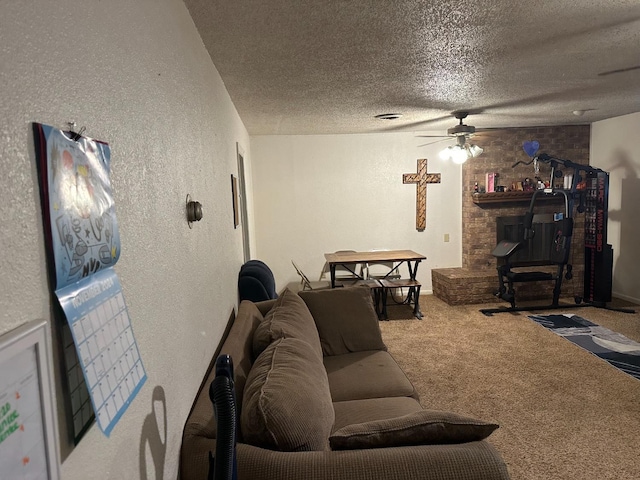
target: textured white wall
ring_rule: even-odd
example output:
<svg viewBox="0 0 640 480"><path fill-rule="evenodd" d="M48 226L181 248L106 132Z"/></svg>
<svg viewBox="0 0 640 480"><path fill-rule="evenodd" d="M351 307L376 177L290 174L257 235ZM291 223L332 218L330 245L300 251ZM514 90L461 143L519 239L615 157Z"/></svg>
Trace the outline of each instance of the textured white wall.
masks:
<svg viewBox="0 0 640 480"><path fill-rule="evenodd" d="M2 97L0 104L0 216L2 253L0 260L0 334L35 318L51 319L45 260L41 213L30 122L35 121L63 127L70 119L87 128L87 135L110 142L112 150L112 179L122 243L122 253L117 268L148 377L148 381L108 439L94 426L60 467L64 480L105 479L176 478L182 429L193 399L237 299L236 274L242 262L241 230L233 230L229 174L237 174L236 141L243 147L249 164L249 137L203 45L184 4L179 0L42 1L28 2L4 0L0 17L0 81ZM156 387L164 390L168 415L166 447L146 452L145 468L140 467L140 446L145 418L152 413L152 393ZM204 219L190 230L185 219L185 199L188 192L204 206Z"/></svg>
<svg viewBox="0 0 640 480"><path fill-rule="evenodd" d="M640 226L637 213L640 202L640 152L635 144L640 128L640 112L593 123L591 130L591 147L590 152L591 164L610 172L609 201L608 242L612 245L614 250L614 267L613 292L616 296L640 303L640 250L637 245L640 238Z"/></svg>
<svg viewBox="0 0 640 480"><path fill-rule="evenodd" d="M316 281L324 263L324 253L344 249L364 250L377 249L411 249L428 256L421 264L417 273L425 294L431 290L431 268L461 266L461 167L439 159L436 153L448 144L442 141L434 145L418 147L434 139L416 138L412 132L357 135L283 136L251 136L257 250L256 255L273 269L278 289L299 278L291 264L293 259L309 277ZM427 186L427 216L426 231L418 232L415 228L416 186L402 184L402 174L416 172L418 158L428 158L428 173L442 173L442 183ZM444 243L444 234L449 233L450 242Z"/></svg>

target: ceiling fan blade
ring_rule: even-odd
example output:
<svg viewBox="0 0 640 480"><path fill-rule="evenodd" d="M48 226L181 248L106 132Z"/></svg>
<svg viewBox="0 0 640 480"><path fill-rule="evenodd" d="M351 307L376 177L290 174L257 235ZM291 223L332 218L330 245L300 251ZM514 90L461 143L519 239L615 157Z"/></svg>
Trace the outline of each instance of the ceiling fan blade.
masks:
<svg viewBox="0 0 640 480"><path fill-rule="evenodd" d="M598 76L606 76L608 75L620 73L627 72L640 69L640 65L635 65L637 66L632 66L624 68L616 69L599 73Z"/></svg>
<svg viewBox="0 0 640 480"><path fill-rule="evenodd" d="M417 147L422 147L442 142L451 138L453 138L454 137L451 137L447 138L443 138L439 140L437 140L427 143L418 145Z"/></svg>
<svg viewBox="0 0 640 480"><path fill-rule="evenodd" d="M447 135L416 135L416 137L427 138L454 138L453 136Z"/></svg>
<svg viewBox="0 0 640 480"><path fill-rule="evenodd" d="M474 135L481 134L485 135L488 134L499 133L507 129L507 127L496 127L494 128L476 128Z"/></svg>
<svg viewBox="0 0 640 480"><path fill-rule="evenodd" d="M451 117L448 114L447 116L443 116L424 120L420 120L408 123L400 123L390 128L385 128L383 131L412 130L420 129L424 130L426 125L441 122Z"/></svg>

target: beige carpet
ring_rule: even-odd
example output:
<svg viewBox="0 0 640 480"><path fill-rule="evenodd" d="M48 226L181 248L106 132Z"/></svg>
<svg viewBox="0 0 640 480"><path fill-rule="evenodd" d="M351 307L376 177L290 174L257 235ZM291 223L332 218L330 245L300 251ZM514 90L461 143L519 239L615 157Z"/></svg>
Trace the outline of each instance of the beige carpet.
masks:
<svg viewBox="0 0 640 480"><path fill-rule="evenodd" d="M424 320L412 319L407 306L389 307L390 322L379 322L385 342L418 390L423 406L427 408L449 410L496 422L501 426L488 440L501 452L513 480L580 480L601 479L640 480L640 382L527 318L530 312L503 313L489 317L482 315L478 309L492 305L449 306L431 295L420 297ZM577 309L542 311L533 313L573 313L640 342L640 313L626 314L595 308L586 307Z"/></svg>

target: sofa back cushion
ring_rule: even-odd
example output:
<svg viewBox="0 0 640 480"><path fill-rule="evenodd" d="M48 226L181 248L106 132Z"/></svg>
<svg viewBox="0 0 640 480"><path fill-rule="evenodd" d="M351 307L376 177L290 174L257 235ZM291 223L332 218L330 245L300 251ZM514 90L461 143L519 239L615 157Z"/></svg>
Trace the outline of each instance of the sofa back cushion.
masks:
<svg viewBox="0 0 640 480"><path fill-rule="evenodd" d="M253 354L256 359L264 349L274 341L281 338L296 338L304 341L322 359L322 349L316 325L312 316L304 301L296 294L287 288L281 294L256 330L253 337Z"/></svg>
<svg viewBox="0 0 640 480"><path fill-rule="evenodd" d="M386 350L381 334L371 294L368 288L360 287L347 287L326 290L304 291L297 293L307 305L315 321L319 335L323 354L329 356L369 350Z"/></svg>
<svg viewBox="0 0 640 480"><path fill-rule="evenodd" d="M328 440L335 418L327 377L320 357L310 349L307 343L297 338L282 338L270 344L255 361L246 382L240 425L244 442L264 448L282 451L317 451L330 449Z"/></svg>

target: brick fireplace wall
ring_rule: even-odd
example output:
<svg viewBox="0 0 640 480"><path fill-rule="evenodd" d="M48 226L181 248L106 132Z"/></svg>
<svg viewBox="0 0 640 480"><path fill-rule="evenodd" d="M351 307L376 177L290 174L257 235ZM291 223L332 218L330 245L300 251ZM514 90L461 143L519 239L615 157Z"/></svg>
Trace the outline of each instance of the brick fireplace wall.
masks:
<svg viewBox="0 0 640 480"><path fill-rule="evenodd" d="M534 165L513 165L519 161L527 162L531 159L523 152L522 145L524 141L537 140L541 146L539 152L581 164L589 164L590 125L578 126L568 126L503 129L476 134L471 141L485 149L481 156L469 160L463 165L462 212L462 267L437 269L432 270L433 294L452 305L489 302L496 300L494 293L498 286L496 259L490 254L496 244L496 218L500 216L513 216L525 214L529 205L528 201L512 203L496 203L479 205L473 202L474 184L484 187L486 172L496 172L499 176L496 184L511 187L512 183L528 178L535 180ZM570 261L574 268L573 280L563 282L563 296L582 296L582 279L584 264L584 216L574 211L574 231ZM516 285L517 299L547 298L551 302L552 281ZM548 213L565 211L562 203L536 202L536 213ZM541 162L539 176L544 181L550 180L550 165ZM561 186L563 181L560 177L556 182Z"/></svg>

